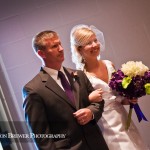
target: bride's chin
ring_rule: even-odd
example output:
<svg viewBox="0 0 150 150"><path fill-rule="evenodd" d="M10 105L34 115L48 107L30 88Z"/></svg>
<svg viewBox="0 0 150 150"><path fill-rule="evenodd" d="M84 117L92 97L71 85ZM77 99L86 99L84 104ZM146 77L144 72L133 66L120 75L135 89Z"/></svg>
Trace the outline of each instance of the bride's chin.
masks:
<svg viewBox="0 0 150 150"><path fill-rule="evenodd" d="M99 50L97 51L93 51L93 54L98 55L96 56L100 55L100 51Z"/></svg>

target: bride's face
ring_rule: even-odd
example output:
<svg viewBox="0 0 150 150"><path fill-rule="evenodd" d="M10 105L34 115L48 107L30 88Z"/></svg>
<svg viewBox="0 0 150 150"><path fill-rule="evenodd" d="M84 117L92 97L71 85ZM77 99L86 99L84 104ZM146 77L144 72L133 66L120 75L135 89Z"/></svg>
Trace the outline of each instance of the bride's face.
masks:
<svg viewBox="0 0 150 150"><path fill-rule="evenodd" d="M93 34L88 40L86 43L86 45L81 47L79 51L82 57L86 60L87 60L94 57L95 58L97 58L98 54L99 56L100 50L100 43L97 39L95 35Z"/></svg>

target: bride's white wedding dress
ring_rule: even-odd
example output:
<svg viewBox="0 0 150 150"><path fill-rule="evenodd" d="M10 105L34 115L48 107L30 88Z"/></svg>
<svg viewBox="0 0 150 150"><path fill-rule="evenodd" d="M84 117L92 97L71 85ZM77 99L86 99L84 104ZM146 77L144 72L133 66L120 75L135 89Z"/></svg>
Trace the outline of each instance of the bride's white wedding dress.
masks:
<svg viewBox="0 0 150 150"><path fill-rule="evenodd" d="M102 88L104 93L103 94L102 96L105 101L104 111L101 118L98 122L98 124L102 132L108 146L110 150L148 150L148 148L145 144L140 135L139 132L133 122L132 121L128 131L125 129L127 118L128 113L127 113L125 108L124 107L121 103L121 102L123 99L123 97L119 96L115 96L108 84L100 79L85 72L87 75L90 81L95 89ZM110 80L112 72L114 72L114 69L110 61L106 60L103 62L105 62L108 72L109 80Z"/></svg>

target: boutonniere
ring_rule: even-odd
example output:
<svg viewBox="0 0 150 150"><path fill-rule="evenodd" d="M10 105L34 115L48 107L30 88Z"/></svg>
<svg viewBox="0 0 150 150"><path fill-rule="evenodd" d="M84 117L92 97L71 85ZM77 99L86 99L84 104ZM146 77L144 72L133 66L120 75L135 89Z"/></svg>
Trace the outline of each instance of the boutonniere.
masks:
<svg viewBox="0 0 150 150"><path fill-rule="evenodd" d="M72 77L74 82L78 80L79 77L78 76L77 71L73 72L71 74Z"/></svg>

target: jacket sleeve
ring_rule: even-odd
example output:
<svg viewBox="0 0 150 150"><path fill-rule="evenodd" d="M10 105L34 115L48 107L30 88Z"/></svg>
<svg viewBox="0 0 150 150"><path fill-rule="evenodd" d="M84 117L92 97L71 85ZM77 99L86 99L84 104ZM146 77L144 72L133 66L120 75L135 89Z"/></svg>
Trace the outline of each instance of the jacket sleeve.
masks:
<svg viewBox="0 0 150 150"><path fill-rule="evenodd" d="M56 147L52 139L52 138L45 137L46 135L50 135L50 131L47 118L46 115L47 117L45 110L44 105L42 101L42 98L30 88L27 88L27 87L23 89L23 96L24 100L23 107L25 111L25 118L31 133L32 133L33 140L35 140L36 146L37 146L39 150L56 150Z"/></svg>

